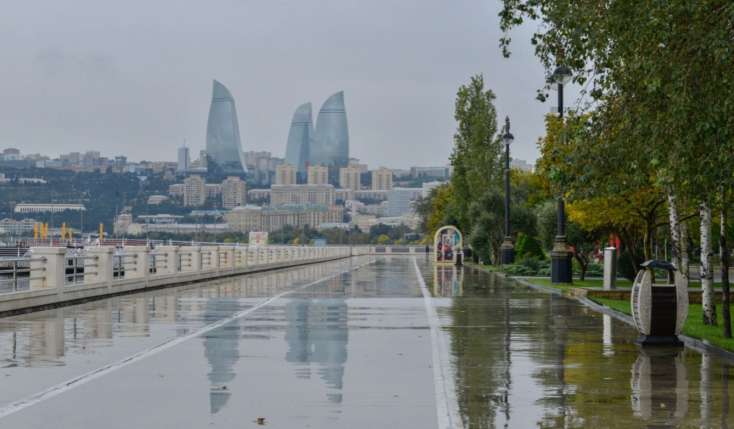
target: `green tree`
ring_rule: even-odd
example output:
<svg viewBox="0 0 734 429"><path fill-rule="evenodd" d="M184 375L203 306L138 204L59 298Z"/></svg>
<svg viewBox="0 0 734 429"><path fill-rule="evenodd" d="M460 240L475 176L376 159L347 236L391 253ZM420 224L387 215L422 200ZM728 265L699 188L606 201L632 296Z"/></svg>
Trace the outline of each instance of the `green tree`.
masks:
<svg viewBox="0 0 734 429"><path fill-rule="evenodd" d="M454 147L451 156L453 170L451 181L459 229L471 232L474 218L469 215L469 208L472 202L477 200L487 189L498 186L502 171L500 163L501 144L497 136L496 111L493 103L495 98L494 92L484 87L484 79L482 75L472 76L469 84L461 86L458 90L455 105L455 118L457 122L457 130L454 136Z"/></svg>
<svg viewBox="0 0 734 429"><path fill-rule="evenodd" d="M532 38L538 56L549 71L560 63L574 70L575 82L585 85L592 100L591 137L604 137L615 150L606 155L645 154L669 196L671 238L681 256L681 268L685 271L685 241L679 230L676 200L690 200L700 205L703 282L703 315L705 323L715 323L716 316L709 263L712 213L716 206L725 207L727 195L734 185L731 166L734 159L734 103L727 102L734 96L734 48L731 42L734 37L734 4L729 0L612 2L571 2L567 0L504 0L500 26L506 31L527 19L544 21ZM632 169L637 168L632 157L617 165ZM509 37L505 35L500 42L508 56ZM543 89L539 95L542 100L546 95Z"/></svg>

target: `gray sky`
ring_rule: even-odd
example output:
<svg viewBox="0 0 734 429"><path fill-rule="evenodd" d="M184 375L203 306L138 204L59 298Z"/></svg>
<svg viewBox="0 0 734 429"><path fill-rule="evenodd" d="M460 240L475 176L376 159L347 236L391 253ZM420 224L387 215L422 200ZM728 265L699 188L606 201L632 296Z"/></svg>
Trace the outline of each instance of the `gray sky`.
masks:
<svg viewBox="0 0 734 429"><path fill-rule="evenodd" d="M175 160L175 150L186 139L193 152L203 149L213 77L227 85L236 99L244 150L268 150L283 157L291 114L300 103L312 101L315 114L328 95L344 89L350 130L350 154L374 166L444 165L450 152L454 130L453 105L455 92L472 74L484 73L487 84L495 91L500 120L508 113L513 121L514 156L530 161L537 157L536 141L543 131L543 117L551 105L535 101L535 92L545 77L529 43L529 27L513 34L513 58L503 59L498 48L498 1L494 0L258 0L132 0L109 2L95 0L51 1L27 0L6 5L0 15L0 50L4 64L0 80L0 148L14 146L26 153L39 152L55 156L63 152L96 149L109 156L123 154L134 160Z"/></svg>

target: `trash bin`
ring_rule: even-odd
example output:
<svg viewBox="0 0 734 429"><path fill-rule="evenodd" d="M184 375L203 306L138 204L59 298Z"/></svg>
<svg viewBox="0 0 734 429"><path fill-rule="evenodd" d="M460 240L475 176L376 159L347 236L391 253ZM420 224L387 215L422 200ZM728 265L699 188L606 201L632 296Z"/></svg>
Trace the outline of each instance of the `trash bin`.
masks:
<svg viewBox="0 0 734 429"><path fill-rule="evenodd" d="M670 262L651 260L641 264L642 269L638 273L633 284L630 296L632 315L635 326L641 334L637 341L640 345L664 345L681 346L682 342L678 338L688 314L688 294L687 281ZM655 270L667 271L664 277L665 284L656 282ZM667 283L668 278L674 278L674 283Z"/></svg>

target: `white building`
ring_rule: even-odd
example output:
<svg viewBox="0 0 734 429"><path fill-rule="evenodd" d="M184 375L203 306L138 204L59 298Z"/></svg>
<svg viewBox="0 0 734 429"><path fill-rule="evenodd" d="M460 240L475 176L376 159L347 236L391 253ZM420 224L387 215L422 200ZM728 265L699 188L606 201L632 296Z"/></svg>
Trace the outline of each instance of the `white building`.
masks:
<svg viewBox="0 0 734 429"><path fill-rule="evenodd" d="M275 184L280 185L294 185L297 183L296 179L297 175L297 171L295 166L291 164L281 164L276 167L276 173Z"/></svg>
<svg viewBox="0 0 734 429"><path fill-rule="evenodd" d="M387 215L390 217L398 217L407 215L413 212L412 202L420 198L423 192L423 188L394 188L388 192L387 209Z"/></svg>
<svg viewBox="0 0 734 429"><path fill-rule="evenodd" d="M302 227L307 226L316 228L325 223L332 223L341 222L343 217L343 208L334 206L328 207L321 205L295 205L276 207L247 206L237 207L224 215L231 229L242 232L259 231L271 232L279 230L286 226Z"/></svg>
<svg viewBox="0 0 734 429"><path fill-rule="evenodd" d="M520 171L530 172L534 171L534 164L528 163L527 161L519 159L511 159L510 165L511 169L522 170Z"/></svg>
<svg viewBox="0 0 734 429"><path fill-rule="evenodd" d="M81 204L46 204L42 203L38 204L20 203L15 206L14 211L16 213L42 213L46 212L55 213L69 210L76 211L86 211L86 208Z"/></svg>
<svg viewBox="0 0 734 429"><path fill-rule="evenodd" d="M312 185L272 185L270 195L271 206L277 206L297 204L299 205L308 204L315 204L327 206L332 206L335 204L336 196L335 190L333 186L328 184L318 185Z"/></svg>
<svg viewBox="0 0 734 429"><path fill-rule="evenodd" d="M381 167L376 170L373 170L371 174L372 180L372 190L388 190L392 189L393 185L393 171L385 167Z"/></svg>
<svg viewBox="0 0 734 429"><path fill-rule="evenodd" d="M183 200L184 206L197 207L205 204L207 196L206 185L204 179L200 176L194 175L185 179L183 185Z"/></svg>
<svg viewBox="0 0 734 429"><path fill-rule="evenodd" d="M309 166L307 170L307 183L310 185L324 185L328 184L328 168L324 166L317 165L315 166Z"/></svg>
<svg viewBox="0 0 734 429"><path fill-rule="evenodd" d="M222 202L222 208L229 209L236 207L246 205L246 198L247 194L246 189L246 183L238 177L229 177L223 181L221 186Z"/></svg>
<svg viewBox="0 0 734 429"><path fill-rule="evenodd" d="M349 189L355 191L360 190L361 186L361 172L359 167L351 165L347 167L343 167L339 169L339 187L343 189Z"/></svg>
<svg viewBox="0 0 734 429"><path fill-rule="evenodd" d="M159 205L164 202L166 202L169 198L168 196L162 195L150 195L147 201L148 206L149 205Z"/></svg>

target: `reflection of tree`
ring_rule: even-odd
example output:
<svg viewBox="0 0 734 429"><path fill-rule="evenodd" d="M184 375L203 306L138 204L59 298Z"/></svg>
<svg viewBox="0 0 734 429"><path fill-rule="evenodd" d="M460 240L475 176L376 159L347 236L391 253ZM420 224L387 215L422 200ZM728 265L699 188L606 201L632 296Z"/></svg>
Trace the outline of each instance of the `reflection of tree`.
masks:
<svg viewBox="0 0 734 429"><path fill-rule="evenodd" d="M293 363L306 365L297 368L297 377L302 378L310 378L311 372L310 364L315 363L319 365L318 373L327 386L335 391L326 395L331 402L341 403L344 371L344 365L347 359L348 327L347 329L348 308L342 293L337 293L335 297L319 299L293 299L287 304L286 311L288 322L285 338L288 344L288 350L286 354L286 361Z"/></svg>
<svg viewBox="0 0 734 429"><path fill-rule="evenodd" d="M453 299L450 311L452 320L451 335L451 354L455 360L457 393L459 409L466 427L475 428L494 428L497 412L509 413L508 393L510 388L509 368L510 364L509 341L510 318L509 305L510 290L499 286L494 278L473 270L467 270L464 278L465 282L464 295Z"/></svg>
<svg viewBox="0 0 734 429"><path fill-rule="evenodd" d="M239 320L234 320L206 334L203 340L205 354L210 367L208 378L210 382L210 413L215 414L225 406L231 395L229 383L235 378L236 373L233 369L240 357L239 352L239 345L241 329ZM204 318L208 324L234 313L239 310L238 301L234 298L211 298L206 303Z"/></svg>

